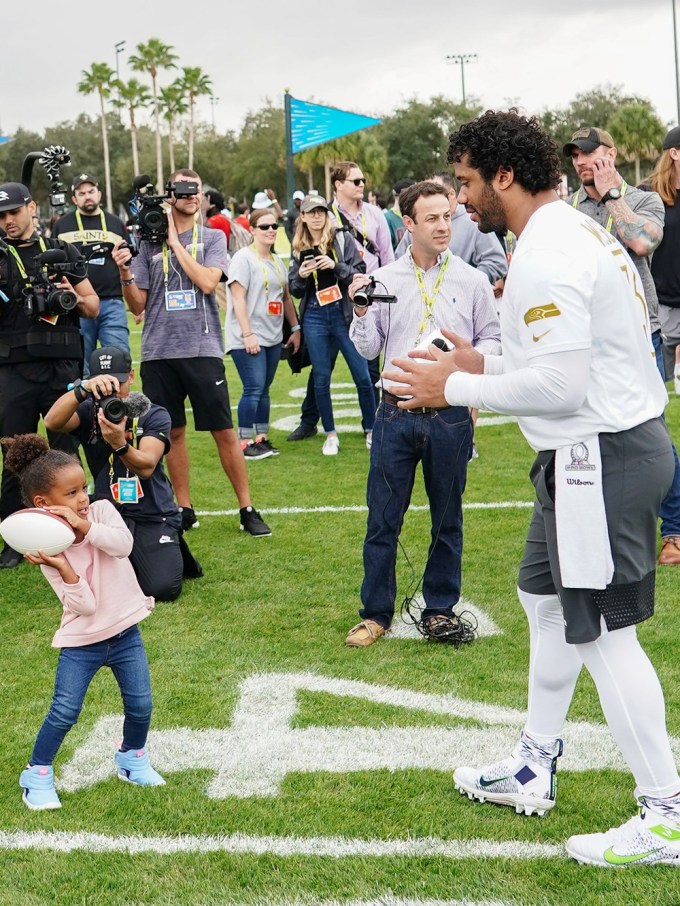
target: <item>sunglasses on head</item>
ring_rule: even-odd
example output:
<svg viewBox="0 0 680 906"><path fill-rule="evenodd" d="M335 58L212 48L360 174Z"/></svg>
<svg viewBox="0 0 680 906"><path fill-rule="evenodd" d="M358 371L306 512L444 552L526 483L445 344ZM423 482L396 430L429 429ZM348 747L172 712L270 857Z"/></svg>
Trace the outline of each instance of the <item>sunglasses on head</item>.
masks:
<svg viewBox="0 0 680 906"><path fill-rule="evenodd" d="M278 223L272 223L270 224L257 224L257 228L263 231L274 230L278 230Z"/></svg>
<svg viewBox="0 0 680 906"><path fill-rule="evenodd" d="M349 179L345 179L345 181L348 181L354 184L355 186L364 185L366 184L366 179L362 177L361 178Z"/></svg>

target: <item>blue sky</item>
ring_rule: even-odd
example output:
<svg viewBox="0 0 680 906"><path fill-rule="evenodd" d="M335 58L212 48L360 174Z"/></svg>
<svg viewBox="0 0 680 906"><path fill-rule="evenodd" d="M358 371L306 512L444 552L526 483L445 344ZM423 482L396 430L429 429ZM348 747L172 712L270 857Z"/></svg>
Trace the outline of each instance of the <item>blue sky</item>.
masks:
<svg viewBox="0 0 680 906"><path fill-rule="evenodd" d="M601 0L597 4L578 0L554 8L534 0L476 2L374 0L370 4L347 0L337 4L299 0L295 4L258 0L244 4L166 1L142 3L120 0L102 5L73 0L33 0L28 23L25 6L15 2L3 10L2 89L0 93L0 127L9 134L20 125L36 130L72 117L82 110L97 115L98 100L77 95L76 86L82 70L96 60L115 66L114 43L125 39L126 50L119 58L122 78L131 77L126 58L137 43L153 36L173 45L182 65L201 66L214 81L214 115L217 129L239 129L247 110L257 108L268 98L278 103L286 87L297 97L372 115L386 114L413 95L423 99L440 93L461 99L460 67L445 63L446 54L477 53L479 59L465 68L466 92L488 107L505 107L515 102L531 113L568 103L577 93L608 82L650 99L665 123L677 123L671 0ZM206 98L200 103L199 116L210 123L213 109ZM168 83L174 76L170 72L161 74L161 82Z"/></svg>

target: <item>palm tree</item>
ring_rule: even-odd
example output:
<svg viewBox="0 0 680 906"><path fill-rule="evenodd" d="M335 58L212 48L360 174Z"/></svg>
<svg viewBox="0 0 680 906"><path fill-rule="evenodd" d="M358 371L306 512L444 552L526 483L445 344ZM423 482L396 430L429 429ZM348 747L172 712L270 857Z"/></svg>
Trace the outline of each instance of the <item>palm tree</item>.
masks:
<svg viewBox="0 0 680 906"><path fill-rule="evenodd" d="M175 68L175 63L178 58L173 52L172 46L165 44L156 38L151 38L146 44L142 43L137 45L137 53L131 56L128 62L133 70L139 72L146 72L150 75L152 84L152 94L156 134L157 190L160 194L163 190L163 167L160 120L157 79L159 69Z"/></svg>
<svg viewBox="0 0 680 906"><path fill-rule="evenodd" d="M78 92L87 95L98 93L100 101L101 122L105 177L106 209L112 212L112 199L109 149L105 101L110 96L114 72L107 63L92 63L89 71L84 69L81 74L81 79L77 86Z"/></svg>
<svg viewBox="0 0 680 906"><path fill-rule="evenodd" d="M639 185L641 178L641 158L652 159L659 153L664 135L664 127L648 103L631 103L621 106L608 123L608 129L614 139L617 148L625 160L634 162L635 170L635 185Z"/></svg>
<svg viewBox="0 0 680 906"><path fill-rule="evenodd" d="M114 102L118 106L126 108L128 113L132 146L132 154L134 175L139 175L139 160L135 111L140 108L149 107L151 96L148 89L133 77L127 83L117 80L113 83L118 93L120 101Z"/></svg>
<svg viewBox="0 0 680 906"><path fill-rule="evenodd" d="M168 131L169 163L171 172L175 172L174 143L174 135L176 119L187 111L188 106L185 100L184 89L181 80L177 80L166 88L161 88L159 98L163 117L168 121Z"/></svg>
<svg viewBox="0 0 680 906"><path fill-rule="evenodd" d="M183 67L183 75L180 81L188 101L189 115L189 131L188 168L193 169L195 124L194 115L196 98L203 95L211 95L213 91L211 80L199 67Z"/></svg>

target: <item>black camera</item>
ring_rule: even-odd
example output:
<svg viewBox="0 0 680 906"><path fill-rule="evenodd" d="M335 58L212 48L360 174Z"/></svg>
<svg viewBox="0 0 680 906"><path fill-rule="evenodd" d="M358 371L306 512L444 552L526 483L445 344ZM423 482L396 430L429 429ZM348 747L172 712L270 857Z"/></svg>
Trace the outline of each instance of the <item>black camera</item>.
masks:
<svg viewBox="0 0 680 906"><path fill-rule="evenodd" d="M98 419L98 412L101 410L105 419L110 422L118 424L127 419L139 418L147 413L151 406L150 400L140 392L133 392L124 398L119 396L115 390L106 396L94 401L94 425L95 433L98 439L103 440Z"/></svg>
<svg viewBox="0 0 680 906"><path fill-rule="evenodd" d="M369 277L369 284L360 288L355 292L353 300L353 306L362 308L370 306L375 302L390 304L396 303L397 297L391 294L384 294L377 292L376 288L377 284L373 277Z"/></svg>
<svg viewBox="0 0 680 906"><path fill-rule="evenodd" d="M183 181L166 184L166 195L153 195L154 188L148 176L144 175L136 177L133 183L134 196L129 205L130 212L137 221L138 233L139 240L161 243L167 240L168 234L167 216L164 205L171 197L179 198L199 195L199 187L196 181Z"/></svg>
<svg viewBox="0 0 680 906"><path fill-rule="evenodd" d="M26 314L34 320L41 317L58 315L73 310L77 304L77 296L73 291L56 287L50 277L75 276L85 276L85 265L71 262L63 249L48 249L38 256L39 268L29 285L22 290Z"/></svg>

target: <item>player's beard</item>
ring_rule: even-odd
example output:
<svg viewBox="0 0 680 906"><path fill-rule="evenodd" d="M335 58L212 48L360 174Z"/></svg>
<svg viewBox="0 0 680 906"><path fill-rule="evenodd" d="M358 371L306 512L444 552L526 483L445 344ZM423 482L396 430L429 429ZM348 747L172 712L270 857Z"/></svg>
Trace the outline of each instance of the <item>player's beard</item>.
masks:
<svg viewBox="0 0 680 906"><path fill-rule="evenodd" d="M490 184L484 184L482 199L479 206L474 206L478 217L478 227L480 231L484 233L499 232L505 232L507 228L506 215L500 199L498 195Z"/></svg>

